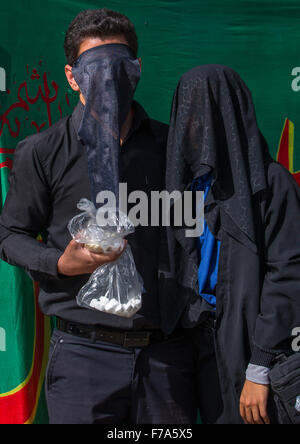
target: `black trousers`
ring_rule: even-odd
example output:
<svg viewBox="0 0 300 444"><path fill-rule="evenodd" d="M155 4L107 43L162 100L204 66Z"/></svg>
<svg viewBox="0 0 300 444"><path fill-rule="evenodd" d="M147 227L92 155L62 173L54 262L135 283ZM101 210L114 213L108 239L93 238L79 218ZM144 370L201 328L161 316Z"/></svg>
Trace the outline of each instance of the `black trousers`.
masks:
<svg viewBox="0 0 300 444"><path fill-rule="evenodd" d="M189 332L190 342L193 344L197 370L197 401L202 423L205 424L226 424L227 420L224 409L221 390L218 370L216 358L213 329L209 321L207 322L204 321L201 325Z"/></svg>
<svg viewBox="0 0 300 444"><path fill-rule="evenodd" d="M177 338L142 349L131 349L102 342L95 342L55 330L51 340L50 354L46 377L46 395L49 413L50 424L195 424L197 415L196 385L194 360L192 346L185 338Z"/></svg>

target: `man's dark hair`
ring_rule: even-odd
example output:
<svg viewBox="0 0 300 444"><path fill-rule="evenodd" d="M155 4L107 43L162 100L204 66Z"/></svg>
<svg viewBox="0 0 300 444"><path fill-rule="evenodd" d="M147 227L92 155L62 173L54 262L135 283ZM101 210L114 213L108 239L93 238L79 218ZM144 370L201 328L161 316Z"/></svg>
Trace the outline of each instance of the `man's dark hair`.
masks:
<svg viewBox="0 0 300 444"><path fill-rule="evenodd" d="M79 47L86 38L93 38L98 37L102 39L108 37L123 35L126 39L128 44L135 56L137 56L138 48L138 41L135 29L130 20L124 15L114 11L104 8L100 9L83 11L77 15L68 28L65 39L64 48L68 64L72 66L78 57Z"/></svg>

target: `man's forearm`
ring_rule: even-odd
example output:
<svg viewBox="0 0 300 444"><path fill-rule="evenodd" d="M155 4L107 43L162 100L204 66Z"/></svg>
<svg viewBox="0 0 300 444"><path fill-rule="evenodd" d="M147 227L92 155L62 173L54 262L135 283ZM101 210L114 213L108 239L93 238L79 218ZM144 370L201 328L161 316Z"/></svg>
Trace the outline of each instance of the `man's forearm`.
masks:
<svg viewBox="0 0 300 444"><path fill-rule="evenodd" d="M63 252L57 249L47 247L46 245L27 235L20 233L15 233L0 224L0 258L9 264L20 267L26 271L32 279L38 281L44 279L59 278L57 266L58 261Z"/></svg>

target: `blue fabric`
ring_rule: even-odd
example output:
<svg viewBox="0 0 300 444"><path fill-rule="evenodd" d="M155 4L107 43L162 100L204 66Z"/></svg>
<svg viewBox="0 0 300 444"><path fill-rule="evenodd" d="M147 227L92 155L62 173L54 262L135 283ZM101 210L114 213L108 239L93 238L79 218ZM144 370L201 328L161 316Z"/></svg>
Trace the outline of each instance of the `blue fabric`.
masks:
<svg viewBox="0 0 300 444"><path fill-rule="evenodd" d="M205 299L208 303L214 307L216 307L216 298L215 293L218 277L218 271L220 248L221 244L211 233L205 220L204 225L204 233L197 239L197 243L199 266L198 274L199 286L199 293L201 297ZM192 185L192 191L204 191L206 199L211 186L211 175L207 174L195 180Z"/></svg>

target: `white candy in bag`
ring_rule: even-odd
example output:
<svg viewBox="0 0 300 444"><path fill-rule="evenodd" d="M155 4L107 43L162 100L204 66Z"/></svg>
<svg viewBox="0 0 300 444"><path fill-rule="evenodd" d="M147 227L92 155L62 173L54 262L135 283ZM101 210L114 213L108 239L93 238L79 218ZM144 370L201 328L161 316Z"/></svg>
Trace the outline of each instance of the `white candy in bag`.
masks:
<svg viewBox="0 0 300 444"><path fill-rule="evenodd" d="M80 291L77 297L77 301L78 305L84 307L120 316L129 318L135 315L142 307L142 294L144 290L143 281L137 270L130 246L128 244L125 250L117 261L99 267L91 276L88 282ZM84 212L74 217L69 223L68 228L72 237L79 243L84 244L86 248L95 253L105 253L120 250L124 245L124 238L129 234L133 233L135 229L133 225L125 214L116 209L110 208L102 208L96 209L93 203L83 198L78 204L78 208Z"/></svg>

